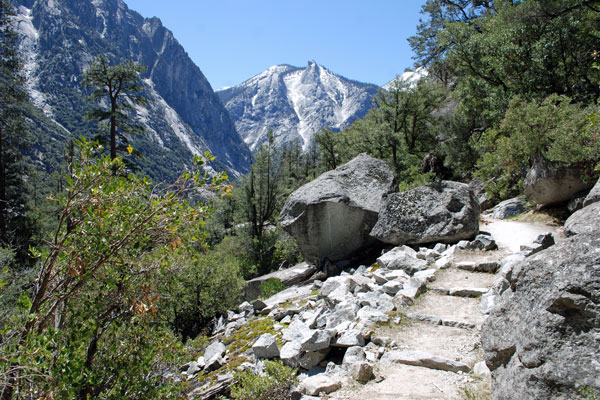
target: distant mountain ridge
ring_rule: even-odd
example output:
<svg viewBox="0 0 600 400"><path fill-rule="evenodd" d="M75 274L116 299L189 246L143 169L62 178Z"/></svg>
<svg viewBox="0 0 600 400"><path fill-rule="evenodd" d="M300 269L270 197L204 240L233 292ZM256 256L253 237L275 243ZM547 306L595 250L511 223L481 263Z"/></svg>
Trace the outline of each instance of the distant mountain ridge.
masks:
<svg viewBox="0 0 600 400"><path fill-rule="evenodd" d="M335 74L311 60L305 68L283 64L271 67L265 71L234 87L228 88L217 92L231 116L240 135L252 151L256 151L261 143L265 143L269 131L273 131L277 145L297 141L305 151L312 142L315 134L325 127L337 131L349 126L353 121L364 116L372 106L372 98L378 91L378 86L351 80Z"/></svg>
<svg viewBox="0 0 600 400"><path fill-rule="evenodd" d="M83 117L90 105L86 103L85 96L89 92L80 86L80 76L96 55L103 54L117 61L131 59L148 67L147 73L143 74L144 94L151 102L146 108L137 107L135 117L145 125L148 136L134 138L134 142L146 157L142 167L152 175L172 177L191 163L192 155L211 151L217 158L216 168L224 169L235 175L246 173L251 161L250 152L239 136L228 113L204 76L169 30L164 27L158 18L148 19L129 9L122 0L11 0L17 11L17 29L21 37L20 48L27 77L27 88L36 106L41 110L34 123L41 130L37 134L41 136L39 152L43 153L57 141L64 142L69 138L87 135L96 128L96 124L85 121Z"/></svg>

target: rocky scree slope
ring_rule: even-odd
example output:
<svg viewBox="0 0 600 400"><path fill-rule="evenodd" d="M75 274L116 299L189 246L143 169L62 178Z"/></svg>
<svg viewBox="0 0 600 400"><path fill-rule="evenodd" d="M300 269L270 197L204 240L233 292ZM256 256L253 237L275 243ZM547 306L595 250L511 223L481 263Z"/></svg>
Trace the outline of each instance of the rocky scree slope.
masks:
<svg viewBox="0 0 600 400"><path fill-rule="evenodd" d="M17 30L20 35L20 53L24 61L28 92L40 112L32 116L33 124L38 130L38 145L33 155L45 163L43 155L53 148L71 138L87 135L96 130L96 124L84 121L83 117L90 106L84 99L87 93L80 85L81 75L96 55L102 54L118 62L129 59L149 67L143 75L144 95L151 101L147 107L138 107L134 117L145 126L148 135L136 138L134 146L144 154L147 160L143 165L151 175L161 174L172 177L190 163L192 156L210 150L217 158L216 167L235 174L247 172L250 162L250 153L240 138L227 112L200 70L191 60L169 30L164 27L158 18L145 19L120 0L11 0L17 11Z"/></svg>
<svg viewBox="0 0 600 400"><path fill-rule="evenodd" d="M481 234L476 239L451 245L441 243L417 250L406 246L399 246L385 253L371 266L360 266L320 281L318 272L309 280L291 287L269 298L243 303L217 323L211 343L202 356L182 366L179 378L188 382L191 389L188 398L209 399L220 393L226 393L235 371L245 369L260 373L264 372L263 359L279 359L288 366L299 369L299 384L295 398L307 400L328 394L332 399L460 399L460 392L471 387L489 387L490 376L483 360L479 331L486 311L481 296L489 293L502 273L492 274L514 264L514 258L500 259L508 254L507 250L494 251L494 241L489 235ZM294 270L298 277L315 269L306 264ZM526 250L516 256L521 260L539 250ZM290 271L281 272L289 279Z"/></svg>
<svg viewBox="0 0 600 400"><path fill-rule="evenodd" d="M260 144L266 142L269 131L273 131L276 143L280 145L298 141L305 151L313 141L314 134L325 128L338 131L348 126L355 120L364 116L372 106L372 98L379 88L375 85L352 81L333 73L312 60L303 68L286 65L274 66L236 86L216 92L227 108L241 136L253 152L257 151Z"/></svg>

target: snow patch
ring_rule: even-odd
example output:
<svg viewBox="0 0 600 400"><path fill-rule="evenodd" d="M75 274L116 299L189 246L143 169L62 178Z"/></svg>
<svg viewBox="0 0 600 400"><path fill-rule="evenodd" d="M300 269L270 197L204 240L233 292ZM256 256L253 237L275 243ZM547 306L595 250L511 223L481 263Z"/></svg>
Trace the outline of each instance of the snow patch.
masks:
<svg viewBox="0 0 600 400"><path fill-rule="evenodd" d="M96 16L102 19L103 23L103 29L100 35L103 40L106 36L107 30L106 11L102 8L103 4L103 0L92 0L92 4L95 6L96 10Z"/></svg>
<svg viewBox="0 0 600 400"><path fill-rule="evenodd" d="M428 71L425 67L420 67L413 71L406 71L400 75L399 75L394 79L381 87L385 90L389 90L393 88L394 83L398 81L402 82L407 83L410 88L414 87L420 79L428 76Z"/></svg>
<svg viewBox="0 0 600 400"><path fill-rule="evenodd" d="M39 39L39 34L33 24L32 10L20 5L17 15L14 17L16 24L16 32L19 36L19 50L24 62L23 67L23 71L25 75L25 87L33 103L37 108L41 109L48 118L53 119L54 116L45 94L38 89L39 77L36 75L39 67L38 61Z"/></svg>

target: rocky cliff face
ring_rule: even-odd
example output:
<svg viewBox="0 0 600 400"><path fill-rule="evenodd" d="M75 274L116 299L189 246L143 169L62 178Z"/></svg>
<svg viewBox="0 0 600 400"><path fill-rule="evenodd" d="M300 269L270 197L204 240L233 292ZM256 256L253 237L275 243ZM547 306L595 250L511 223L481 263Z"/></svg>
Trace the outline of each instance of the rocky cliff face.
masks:
<svg viewBox="0 0 600 400"><path fill-rule="evenodd" d="M306 68L300 68L287 65L274 66L237 86L217 92L231 115L240 134L252 151L256 151L261 143L266 141L268 132L272 130L279 145L297 140L305 150L311 143L315 134L323 128L338 130L345 128L357 118L362 118L372 106L372 96L377 93L378 86L352 81L337 75L314 62L309 62Z"/></svg>
<svg viewBox="0 0 600 400"><path fill-rule="evenodd" d="M507 275L510 287L502 294L500 304L492 310L482 329L482 342L487 364L492 372L494 400L515 399L585 399L584 391L589 390L595 392L600 388L600 350L599 346L600 328L599 304L600 300L600 239L597 228L594 232L582 233L533 256L512 267L512 271Z"/></svg>
<svg viewBox="0 0 600 400"><path fill-rule="evenodd" d="M180 171L193 155L209 150L217 157L220 167L234 173L247 171L251 155L240 138L227 112L198 67L191 60L169 30L156 18L146 19L132 10L121 0L11 0L17 11L18 31L21 36L20 50L24 61L28 90L36 106L43 111L43 116L58 123L63 129L53 132L56 138L86 135L96 126L83 120L87 106L84 98L86 93L80 86L80 76L96 55L103 54L117 61L131 59L149 68L144 75L145 94L150 100L150 106L138 109L135 117L145 125L148 135L138 140L138 145L149 160L147 168L164 170L165 175L174 170Z"/></svg>

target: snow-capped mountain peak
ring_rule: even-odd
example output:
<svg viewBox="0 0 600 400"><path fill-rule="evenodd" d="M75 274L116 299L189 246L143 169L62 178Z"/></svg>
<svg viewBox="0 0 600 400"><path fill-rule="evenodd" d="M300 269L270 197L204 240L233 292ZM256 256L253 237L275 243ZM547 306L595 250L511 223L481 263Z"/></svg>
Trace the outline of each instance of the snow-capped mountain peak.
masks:
<svg viewBox="0 0 600 400"><path fill-rule="evenodd" d="M401 74L397 76L393 80L382 86L383 90L389 90L392 88L396 81L400 81L404 83L408 83L409 86L412 87L417 84L418 81L423 78L428 76L428 71L425 67L420 67L415 70L408 70Z"/></svg>
<svg viewBox="0 0 600 400"><path fill-rule="evenodd" d="M313 140L315 134L325 127L334 130L343 129L356 119L364 116L372 106L372 97L378 90L377 86L353 81L335 74L314 61L309 61L306 67L302 68L284 64L273 66L237 86L217 92L219 96L229 111L239 133L252 151L256 151L262 142L266 141L268 132L272 130L278 145L298 141L304 150L308 149Z"/></svg>

